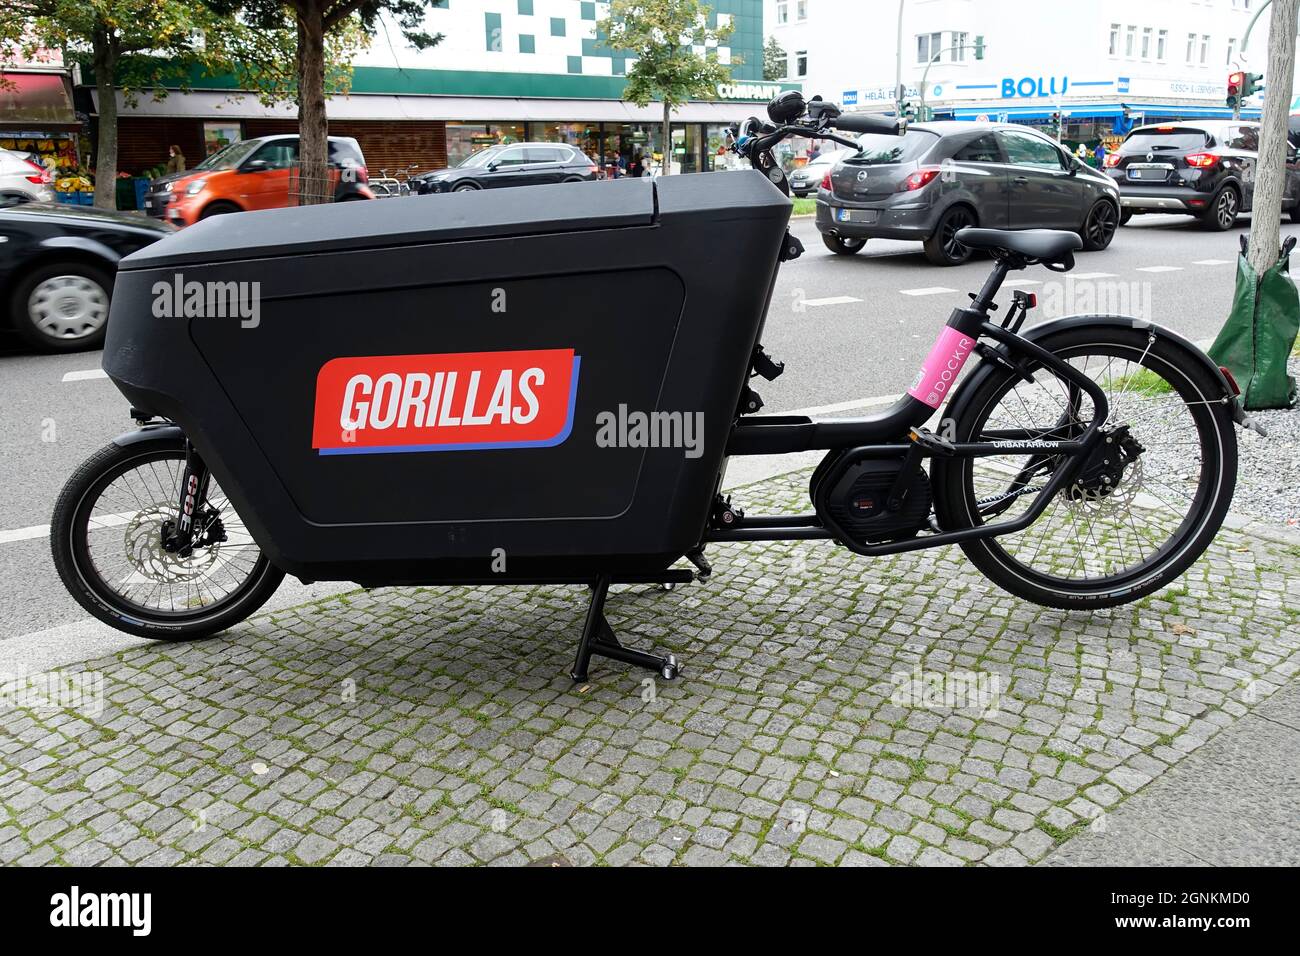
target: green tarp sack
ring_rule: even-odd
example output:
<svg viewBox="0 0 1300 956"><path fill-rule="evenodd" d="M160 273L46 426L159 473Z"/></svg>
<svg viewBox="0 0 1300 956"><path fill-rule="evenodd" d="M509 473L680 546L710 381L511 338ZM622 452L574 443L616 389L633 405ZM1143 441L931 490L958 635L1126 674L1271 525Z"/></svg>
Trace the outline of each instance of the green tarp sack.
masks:
<svg viewBox="0 0 1300 956"><path fill-rule="evenodd" d="M1288 237L1281 251L1280 260L1259 279L1246 258L1247 238L1242 236L1235 293L1230 316L1208 352L1212 359L1229 370L1239 385L1244 408L1248 410L1288 408L1297 404L1296 380L1288 373L1288 361L1300 327L1300 300L1295 283L1289 272L1289 256L1296 242L1296 237Z"/></svg>

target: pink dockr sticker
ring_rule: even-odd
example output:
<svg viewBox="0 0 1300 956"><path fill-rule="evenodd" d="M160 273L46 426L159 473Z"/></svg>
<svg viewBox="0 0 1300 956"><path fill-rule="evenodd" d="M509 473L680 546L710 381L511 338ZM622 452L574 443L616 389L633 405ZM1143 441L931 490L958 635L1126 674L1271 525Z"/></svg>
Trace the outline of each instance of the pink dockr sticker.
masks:
<svg viewBox="0 0 1300 956"><path fill-rule="evenodd" d="M975 340L949 326L945 326L928 356L918 372L908 394L934 408L938 408L954 384L974 346Z"/></svg>

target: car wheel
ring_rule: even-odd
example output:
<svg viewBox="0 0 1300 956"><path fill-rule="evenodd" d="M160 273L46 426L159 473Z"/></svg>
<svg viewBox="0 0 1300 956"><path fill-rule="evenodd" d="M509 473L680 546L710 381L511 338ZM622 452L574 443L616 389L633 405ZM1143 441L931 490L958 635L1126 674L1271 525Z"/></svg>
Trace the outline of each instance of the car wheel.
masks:
<svg viewBox="0 0 1300 956"><path fill-rule="evenodd" d="M200 220L207 219L217 215L221 215L235 213L242 211L237 205L227 202L215 202L204 208L199 217Z"/></svg>
<svg viewBox="0 0 1300 956"><path fill-rule="evenodd" d="M69 352L102 347L108 316L112 284L111 276L99 267L77 262L63 262L41 266L18 283L13 296L12 313L15 328L29 344L46 351Z"/></svg>
<svg viewBox="0 0 1300 956"><path fill-rule="evenodd" d="M1096 202L1089 211L1080 233L1085 251L1102 251L1109 246L1118 227L1118 216L1115 206L1110 201L1103 199Z"/></svg>
<svg viewBox="0 0 1300 956"><path fill-rule="evenodd" d="M1239 208L1239 200L1235 189L1231 186L1225 186L1217 194L1207 210L1200 217L1201 223L1208 229L1215 231L1225 231L1231 228L1236 224Z"/></svg>
<svg viewBox="0 0 1300 956"><path fill-rule="evenodd" d="M561 182L566 183L577 183L584 182L583 178L579 176L568 176L561 180Z"/></svg>
<svg viewBox="0 0 1300 956"><path fill-rule="evenodd" d="M933 264L946 266L962 264L972 256L972 250L957 240L956 234L961 228L978 225L974 212L968 207L959 205L952 207L944 213L931 237L925 240L923 245L926 258Z"/></svg>
<svg viewBox="0 0 1300 956"><path fill-rule="evenodd" d="M1134 213L1129 210L1121 210L1119 218L1119 225L1124 226L1128 224L1133 217Z"/></svg>
<svg viewBox="0 0 1300 956"><path fill-rule="evenodd" d="M867 239L827 235L823 235L823 242L830 251L840 255L855 255L864 248Z"/></svg>
<svg viewBox="0 0 1300 956"><path fill-rule="evenodd" d="M456 185L452 192L460 192L475 191L479 189L477 185L471 182L467 182Z"/></svg>

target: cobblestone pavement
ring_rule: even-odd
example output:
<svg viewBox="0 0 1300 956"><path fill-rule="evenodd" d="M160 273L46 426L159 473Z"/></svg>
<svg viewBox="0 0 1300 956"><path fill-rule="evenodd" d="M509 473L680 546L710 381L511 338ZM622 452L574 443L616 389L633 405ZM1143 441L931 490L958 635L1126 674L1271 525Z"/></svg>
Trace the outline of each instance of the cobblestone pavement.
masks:
<svg viewBox="0 0 1300 956"><path fill-rule="evenodd" d="M98 715L8 706L0 714L0 863L466 864L562 861L574 864L1025 865L1086 829L1293 679L1300 666L1299 612L1284 596L1300 592L1300 549L1227 531L1176 587L1129 607L1087 614L1041 609L994 590L952 549L866 561L818 542L713 549L714 580L671 592L627 587L613 593L607 613L626 643L675 652L688 665L683 679L668 684L604 659L594 661L591 685L575 688L565 676L586 604L581 588L443 588L359 592L260 617L205 643L143 646L71 670L103 676L103 710ZM773 508L799 500L807 475L791 475L747 490L748 503ZM954 706L923 706L937 687Z"/></svg>

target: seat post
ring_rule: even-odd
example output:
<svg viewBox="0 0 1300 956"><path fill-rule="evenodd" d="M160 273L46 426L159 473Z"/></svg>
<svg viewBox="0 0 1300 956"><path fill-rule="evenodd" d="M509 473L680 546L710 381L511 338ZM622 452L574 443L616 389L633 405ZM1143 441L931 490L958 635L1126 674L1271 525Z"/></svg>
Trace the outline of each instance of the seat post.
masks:
<svg viewBox="0 0 1300 956"><path fill-rule="evenodd" d="M997 258L993 271L986 280L982 288L973 301L972 308L987 315L1002 284L1011 268L1010 260L1006 258Z"/></svg>

